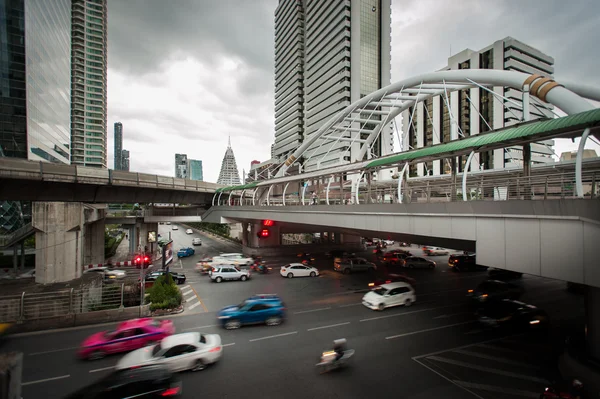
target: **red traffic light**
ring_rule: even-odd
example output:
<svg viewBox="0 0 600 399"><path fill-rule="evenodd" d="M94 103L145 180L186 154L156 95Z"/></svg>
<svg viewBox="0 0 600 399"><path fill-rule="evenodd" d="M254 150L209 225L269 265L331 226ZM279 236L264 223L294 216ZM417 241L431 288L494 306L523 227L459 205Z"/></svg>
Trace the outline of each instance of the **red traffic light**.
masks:
<svg viewBox="0 0 600 399"><path fill-rule="evenodd" d="M136 262L140 262L141 261L141 257L137 257L135 260Z"/></svg>
<svg viewBox="0 0 600 399"><path fill-rule="evenodd" d="M274 226L274 221L272 220L263 220L263 226L270 227L270 226Z"/></svg>
<svg viewBox="0 0 600 399"><path fill-rule="evenodd" d="M270 235L270 231L267 229L262 229L262 230L258 232L257 236L260 238L268 238Z"/></svg>
<svg viewBox="0 0 600 399"><path fill-rule="evenodd" d="M144 262L148 262L149 261L149 257L146 256L144 259Z"/></svg>

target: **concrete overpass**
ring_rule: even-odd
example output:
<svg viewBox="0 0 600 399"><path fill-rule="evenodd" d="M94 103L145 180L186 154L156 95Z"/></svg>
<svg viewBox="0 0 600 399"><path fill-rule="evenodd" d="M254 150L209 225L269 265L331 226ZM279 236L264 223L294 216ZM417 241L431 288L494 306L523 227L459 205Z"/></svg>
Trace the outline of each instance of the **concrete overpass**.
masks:
<svg viewBox="0 0 600 399"><path fill-rule="evenodd" d="M116 171L112 170L32 161L10 158L0 158L0 198L7 200L80 202L89 203L157 203L210 204L215 191L223 186L213 183L133 172Z"/></svg>

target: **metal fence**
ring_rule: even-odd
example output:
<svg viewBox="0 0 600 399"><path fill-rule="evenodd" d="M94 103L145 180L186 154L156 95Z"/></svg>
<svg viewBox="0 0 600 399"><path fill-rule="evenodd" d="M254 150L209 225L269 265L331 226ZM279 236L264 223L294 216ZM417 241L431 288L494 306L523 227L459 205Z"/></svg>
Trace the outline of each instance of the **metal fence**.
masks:
<svg viewBox="0 0 600 399"><path fill-rule="evenodd" d="M140 305L140 288L137 282L133 284L109 284L98 287L90 287L83 289L69 289L50 292L36 293L29 293L23 292L18 295L0 296L0 322L13 322L49 318L74 314L136 306Z"/></svg>

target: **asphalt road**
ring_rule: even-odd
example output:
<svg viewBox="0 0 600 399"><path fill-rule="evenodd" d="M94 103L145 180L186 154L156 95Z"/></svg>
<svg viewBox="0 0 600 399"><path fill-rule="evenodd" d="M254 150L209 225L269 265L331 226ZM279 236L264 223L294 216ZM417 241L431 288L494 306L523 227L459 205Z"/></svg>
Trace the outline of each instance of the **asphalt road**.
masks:
<svg viewBox="0 0 600 399"><path fill-rule="evenodd" d="M239 252L239 247L201 235L203 240L194 257L182 259L181 268L189 278L181 291L190 292L184 314L170 317L175 323L178 332L197 331L220 334L225 347L223 360L200 373L183 373L184 398L230 398L240 396L251 398L362 398L381 394L401 398L481 398L485 399L538 397L549 376L553 341L549 339L484 330L475 323L465 298L466 290L474 287L487 276L485 272L459 274L448 271L446 257L432 257L439 264L435 270L411 270L405 271L417 280L417 302L409 308L394 308L379 312L366 309L360 302L371 274L343 275L333 272L331 260L318 257L317 266L322 272L322 277L289 279L280 277L278 268L268 275L255 275L247 282L211 283L207 276L198 275L193 268L200 254L214 255L220 252ZM113 356L97 361L80 361L75 358L76 346L91 333L112 328L113 324L21 335L10 338L4 350L16 349L24 353L23 398L58 398L101 377L116 363L120 356ZM255 293L277 293L285 300L288 310L287 322L275 327L257 326L227 332L216 325L215 312L224 306L238 303ZM580 296L566 292L564 282L526 276L518 282L527 289L523 299L548 311L554 323L560 326L579 320L583 312L583 302ZM334 339L344 337L357 353L350 368L319 376L314 368L322 351L328 349ZM172 233L176 249L189 245L196 234L188 236L181 227ZM273 268L295 260L291 258L267 260ZM161 235L169 227L161 224ZM201 303L190 310L191 303ZM173 270L180 266L176 259ZM421 251L413 247L413 254Z"/></svg>

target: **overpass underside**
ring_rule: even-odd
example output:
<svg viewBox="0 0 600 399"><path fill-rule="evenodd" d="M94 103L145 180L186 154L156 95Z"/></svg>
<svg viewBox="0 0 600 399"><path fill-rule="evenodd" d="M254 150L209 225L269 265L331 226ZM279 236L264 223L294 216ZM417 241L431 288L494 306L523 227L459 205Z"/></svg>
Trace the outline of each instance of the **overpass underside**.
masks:
<svg viewBox="0 0 600 399"><path fill-rule="evenodd" d="M267 219L275 221L280 228L280 232L307 232L330 231L366 236L387 237L397 240L473 251L477 251L478 263L488 266L600 287L600 268L597 263L596 253L600 240L600 209L596 201L573 199L526 201L519 200L434 203L384 204L309 206L269 206L245 207L225 206L213 207L203 215L203 221L216 223L257 222Z"/></svg>

